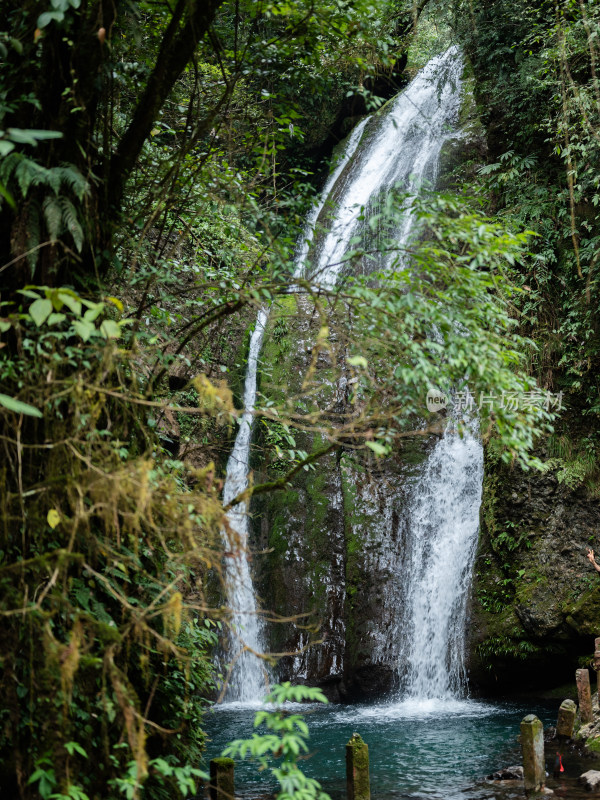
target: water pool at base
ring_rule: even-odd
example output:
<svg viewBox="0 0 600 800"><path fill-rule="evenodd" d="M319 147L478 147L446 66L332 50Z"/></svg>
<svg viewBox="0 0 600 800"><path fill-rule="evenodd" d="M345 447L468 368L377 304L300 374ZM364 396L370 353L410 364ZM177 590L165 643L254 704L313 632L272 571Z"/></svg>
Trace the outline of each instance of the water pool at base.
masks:
<svg viewBox="0 0 600 800"><path fill-rule="evenodd" d="M372 800L401 800L405 798L429 800L478 800L486 798L521 796L516 787L502 787L499 794L491 784L481 784L486 775L502 767L520 763L520 750L517 740L520 722L527 713L536 713L545 725L556 724L557 705L525 708L522 704L494 704L470 700L439 700L409 701L394 704L361 706L357 705L295 706L294 710L304 714L310 729L310 756L301 762L306 774L319 780L325 790L336 800L345 797L345 745L354 732L358 732L369 745ZM229 740L251 737L255 707L240 705L226 705L207 715L206 725L210 741L206 752L207 760L218 756ZM255 766L236 763L236 795L247 798L268 795L277 789L265 773L258 773Z"/></svg>

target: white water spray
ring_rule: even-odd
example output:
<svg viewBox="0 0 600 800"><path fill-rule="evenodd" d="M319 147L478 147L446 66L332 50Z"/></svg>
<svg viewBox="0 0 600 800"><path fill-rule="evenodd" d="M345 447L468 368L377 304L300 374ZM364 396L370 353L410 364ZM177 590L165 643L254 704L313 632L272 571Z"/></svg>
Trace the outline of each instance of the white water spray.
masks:
<svg viewBox="0 0 600 800"><path fill-rule="evenodd" d="M360 147L331 188L330 201L317 219L317 224L323 226L325 233L317 238L312 260L311 275L315 281L328 288L335 286L353 239L364 231L364 217L375 211L381 197L394 188L399 188L411 195L417 194L425 182L435 183L440 152L456 119L460 102L460 81L463 65L458 48L452 47L445 53L432 59L418 74L405 91L389 102L382 112L371 117L366 124ZM406 213L395 236L397 247L401 250L409 241L414 221L411 213Z"/></svg>
<svg viewBox="0 0 600 800"><path fill-rule="evenodd" d="M408 510L407 554L404 567L406 578L406 615L401 636L400 664L403 668L402 697L425 702L434 698L446 700L463 696L466 685L464 662L464 647L468 596L478 536L483 474L483 449L474 424L465 423L462 438L458 433L456 420L451 420L444 435L432 451L414 487Z"/></svg>

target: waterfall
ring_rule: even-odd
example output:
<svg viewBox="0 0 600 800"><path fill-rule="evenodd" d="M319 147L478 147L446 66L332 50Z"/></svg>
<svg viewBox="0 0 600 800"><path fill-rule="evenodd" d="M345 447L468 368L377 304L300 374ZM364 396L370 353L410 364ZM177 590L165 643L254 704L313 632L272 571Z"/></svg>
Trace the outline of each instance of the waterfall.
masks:
<svg viewBox="0 0 600 800"><path fill-rule="evenodd" d="M263 622L257 607L248 557L248 531L249 523L246 505L240 502L227 513L227 526L223 531L225 550L231 553L226 562L225 579L228 605L232 615L227 652L228 660L237 659L227 688L226 699L230 702L253 703L260 701L266 693L267 671L256 654L264 651ZM244 388L243 411L233 449L228 459L222 499L225 506L248 487L250 449L257 389L258 362L269 313L268 308L264 307L259 310L254 330L250 340ZM308 215L304 232L296 251L294 277L298 277L302 272L317 219L329 197L331 189L357 148L366 120L352 131L333 171L327 180L319 200Z"/></svg>
<svg viewBox="0 0 600 800"><path fill-rule="evenodd" d="M364 217L376 211L379 200L386 192L399 187L410 195L418 192L425 182L435 183L440 151L457 116L460 100L462 61L458 48L452 47L445 53L432 59L417 75L406 90L390 101L382 111L368 119L360 145L330 189L331 204L326 204L315 222L325 230L315 240L311 261L311 277L329 289L335 285L354 237L365 232ZM407 207L407 212L394 237L398 249L405 247L409 241L414 221ZM391 265L392 255L388 260L387 266Z"/></svg>
<svg viewBox="0 0 600 800"><path fill-rule="evenodd" d="M399 665L402 698L412 700L459 697L465 686L464 645L468 594L477 541L484 454L473 425L466 424L462 437L457 430L458 420L452 420L418 476L404 514L403 549L391 534L395 497L387 498L381 513L379 557L388 569L390 586L383 589L387 605L395 618L391 626L374 634L373 663L393 658ZM456 119L460 101L462 61L457 47L431 60L404 92L391 101L383 113L372 117L367 124L360 147L331 191L336 214L327 220L325 209L317 220L326 230L314 245L312 275L328 288L334 286L343 268L344 258L353 237L365 232L364 218L377 211L378 199L393 187L401 187L407 194L404 217L394 234L401 263L408 263L401 250L409 244L414 224L409 201L427 183L435 187L440 152ZM395 255L388 255L381 266L392 266ZM362 499L367 506L376 504L376 497Z"/></svg>
<svg viewBox="0 0 600 800"><path fill-rule="evenodd" d="M440 441L436 444L415 484L408 506L408 530L404 565L406 606L404 623L401 629L401 661L403 665L402 696L413 700L448 699L459 697L465 690L464 649L468 596L478 536L483 474L483 449L474 423L465 422L462 438L457 431L457 420L452 419Z"/></svg>
<svg viewBox="0 0 600 800"><path fill-rule="evenodd" d="M384 550L401 589L405 614L387 634L386 653L393 649L401 666L403 694L411 698L450 697L460 692L464 681L463 646L468 589L477 536L482 472L481 447L473 428L460 437L454 421L432 452L415 485L407 508L405 552L395 552L387 544ZM365 219L375 212L385 194L399 187L406 195L404 218L393 235L399 252L409 244L414 226L409 200L426 184L435 185L440 152L456 120L460 101L462 60L457 47L431 60L405 90L382 109L355 128L338 163L309 217L295 258L295 278L306 268L311 281L332 289L345 267L344 261L355 237L366 234ZM248 558L248 519L246 506L239 504L228 514L228 530L224 531L226 548L234 554L227 565L226 580L232 619L228 657L234 658L244 643L250 650L263 651L262 625L254 594ZM250 344L244 395L244 409L235 443L228 464L223 499L227 503L247 487L258 360L269 312L263 307L259 312ZM266 674L258 658L246 650L236 663L227 695L229 701L256 702L264 694ZM381 266L390 268L397 262L396 254L386 255ZM384 510L383 520L391 521L391 507Z"/></svg>
<svg viewBox="0 0 600 800"><path fill-rule="evenodd" d="M260 661L253 652L263 652L262 620L257 611L247 550L248 520L245 504L239 503L228 512L228 529L224 530L225 547L232 555L227 559L225 575L229 606L232 612L231 630L228 652L229 657L235 657L244 644L249 649L242 652L232 673L227 693L227 700L242 702L258 701L265 692L265 673ZM233 449L228 460L222 501L227 504L248 486L250 446L256 391L258 360L268 316L267 309L260 309L250 341L244 388L244 408Z"/></svg>

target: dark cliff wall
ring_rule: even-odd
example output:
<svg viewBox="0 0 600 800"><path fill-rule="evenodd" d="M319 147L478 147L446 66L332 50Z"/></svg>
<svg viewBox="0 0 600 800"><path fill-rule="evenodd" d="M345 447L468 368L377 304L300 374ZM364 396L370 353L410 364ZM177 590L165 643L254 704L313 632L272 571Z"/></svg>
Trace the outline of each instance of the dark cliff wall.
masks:
<svg viewBox="0 0 600 800"><path fill-rule="evenodd" d="M415 467L425 459L428 443L418 439L379 464L375 458L348 448L337 448L318 461L314 469L298 473L285 490L257 497L252 506L255 548L265 552L255 558L256 585L264 607L274 609L280 616L296 619L269 625L270 650L287 654L279 663L279 678L320 685L332 699L356 699L380 696L394 688L396 677L396 645L402 585L397 566L401 558L404 520L402 510ZM300 295L281 299L271 313L262 356L261 391L276 400L282 400L282 386L290 397L301 395L301 385L312 357L311 352L321 324L310 302ZM276 445L286 441L278 423L266 423L258 435L255 449L254 482L278 478L288 466L276 453ZM321 409L345 410L345 376L329 384L331 359L323 354L318 358L316 381L324 387L311 401ZM295 447L311 453L325 445L319 432L295 433ZM345 360L345 345L332 320L330 338L338 365Z"/></svg>
<svg viewBox="0 0 600 800"><path fill-rule="evenodd" d="M269 649L284 654L279 663L279 678L321 685L332 699L354 700L380 697L394 691L401 666L398 662L404 603L403 553L405 549L406 506L414 479L437 438L431 436L410 439L390 457L382 459L348 448L337 448L319 461L313 469L297 474L285 490L256 497L252 507L255 582L263 607L272 609L286 620L269 626ZM279 299L271 312L261 358L260 391L277 402L302 395L301 385L312 358L312 349L323 321L307 298L296 295ZM439 181L442 188L449 189L481 160L485 147L472 98L471 87L466 84L459 136L444 145ZM279 423L262 421L256 434L253 465L255 484L281 477L291 464L276 454L290 447L312 452L326 444L318 432L295 432L293 446ZM336 324L336 313L329 315L331 354L320 353L315 383L322 388L306 402L323 411L331 410L345 411L347 374L333 379L332 356L338 365L345 362L344 325Z"/></svg>
<svg viewBox="0 0 600 800"><path fill-rule="evenodd" d="M600 546L600 491L593 465L585 450L586 438L579 415L571 410L559 424L556 435L539 444L538 455L545 464L545 472L527 471L501 463L492 444L487 446L479 550L476 564L469 631L470 677L473 685L484 690L506 691L556 685L572 679L574 669L587 663L591 657L594 637L600 634L600 578L586 558L587 548Z"/></svg>

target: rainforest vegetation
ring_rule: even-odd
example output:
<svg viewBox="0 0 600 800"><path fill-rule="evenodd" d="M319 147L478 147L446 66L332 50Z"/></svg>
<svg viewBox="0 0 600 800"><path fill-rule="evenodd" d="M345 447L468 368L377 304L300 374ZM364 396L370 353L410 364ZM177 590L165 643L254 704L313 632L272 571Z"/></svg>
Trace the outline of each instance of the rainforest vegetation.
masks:
<svg viewBox="0 0 600 800"><path fill-rule="evenodd" d="M600 293L600 8L595 0L187 0L136 2L127 0L2 0L0 7L0 626L0 783L3 797L60 798L176 797L190 794L202 763L204 708L217 697L227 673L214 657L230 620L221 589L225 516L220 492L239 413L248 339L260 306L285 302L292 286L304 292L315 322L307 368L293 397L280 373L257 401L265 459L276 464L274 480L249 486L243 498L284 489L297 472L318 469L320 457L340 449L364 452L374 465L416 432L436 430L440 420L423 407L427 387L469 384L472 392L558 392L584 422L566 457L572 480L595 487L600 473ZM427 233L411 252L411 268L378 273L378 252L395 249L388 231L405 211L404 197L392 192L382 204L376 223L344 258L343 277L334 288L294 273L294 255L306 216L335 156L335 147L365 114L376 113L429 59L453 43L461 46L486 145L472 162L459 167L444 194L424 195L413 206ZM552 408L501 407L481 417L483 439L493 439L498 457L527 471L543 468L534 444L556 426ZM322 402L322 379L333 385L342 373L349 378L349 412ZM295 440L308 431L318 443L310 453ZM327 379L315 370L319 357L328 359ZM291 323L282 315L277 323L283 338Z"/></svg>

